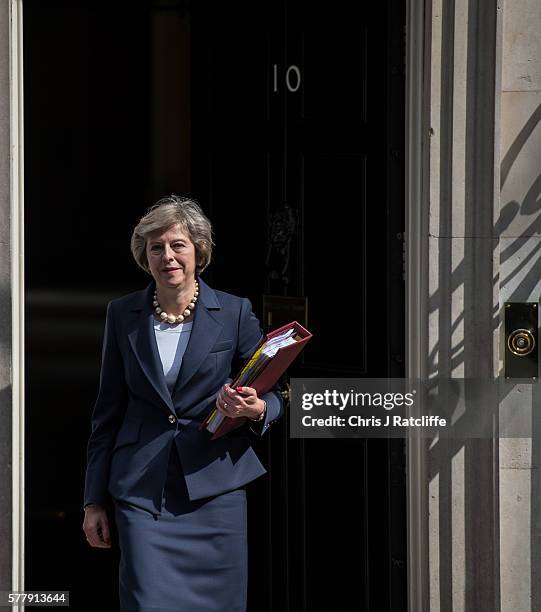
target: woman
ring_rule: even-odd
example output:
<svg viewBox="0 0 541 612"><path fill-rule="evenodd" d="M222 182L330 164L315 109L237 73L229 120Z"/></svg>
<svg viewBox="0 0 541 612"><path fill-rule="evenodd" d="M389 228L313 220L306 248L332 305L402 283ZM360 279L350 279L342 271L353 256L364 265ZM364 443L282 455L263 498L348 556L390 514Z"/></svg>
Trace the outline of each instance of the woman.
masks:
<svg viewBox="0 0 541 612"><path fill-rule="evenodd" d="M251 447L251 436L260 436L282 415L283 407L278 385L260 396L250 387L231 388L228 384L263 336L249 300L210 288L199 276L212 260L212 225L193 200L173 196L163 199L149 209L132 232L131 249L137 264L154 278L146 288L111 301L107 307L99 390L92 414L92 431L88 442L83 529L91 547L111 548L107 509L108 501L113 503L121 556L119 571L120 610L125 611L154 609L190 612L245 611L247 585L246 484L267 472ZM221 413L232 418L247 417L246 424L215 440L198 426L215 405Z"/></svg>

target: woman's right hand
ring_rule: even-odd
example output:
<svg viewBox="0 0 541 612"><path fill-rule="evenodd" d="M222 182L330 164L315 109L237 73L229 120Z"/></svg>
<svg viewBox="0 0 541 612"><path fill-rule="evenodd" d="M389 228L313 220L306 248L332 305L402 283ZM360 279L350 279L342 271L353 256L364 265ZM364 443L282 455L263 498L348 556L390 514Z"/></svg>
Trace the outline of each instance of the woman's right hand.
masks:
<svg viewBox="0 0 541 612"><path fill-rule="evenodd" d="M103 548L111 548L110 534L107 514L105 508L97 504L91 504L85 508L85 515L83 525L83 531L85 532L87 540L92 547Z"/></svg>

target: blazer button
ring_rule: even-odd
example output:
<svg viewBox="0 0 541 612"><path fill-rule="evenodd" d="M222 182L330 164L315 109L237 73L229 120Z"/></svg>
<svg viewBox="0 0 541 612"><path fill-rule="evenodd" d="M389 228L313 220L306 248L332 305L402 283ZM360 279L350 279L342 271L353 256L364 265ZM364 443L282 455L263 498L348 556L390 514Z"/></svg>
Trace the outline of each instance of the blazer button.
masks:
<svg viewBox="0 0 541 612"><path fill-rule="evenodd" d="M171 424L174 424L177 420L177 418L172 414L170 414L168 418L168 419Z"/></svg>

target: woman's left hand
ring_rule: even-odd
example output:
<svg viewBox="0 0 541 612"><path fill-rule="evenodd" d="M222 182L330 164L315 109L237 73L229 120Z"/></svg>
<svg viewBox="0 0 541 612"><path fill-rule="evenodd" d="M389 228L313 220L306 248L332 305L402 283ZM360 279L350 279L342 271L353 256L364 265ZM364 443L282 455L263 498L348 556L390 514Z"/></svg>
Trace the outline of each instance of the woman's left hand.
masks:
<svg viewBox="0 0 541 612"><path fill-rule="evenodd" d="M225 383L217 395L217 400L216 404L219 411L225 415L232 418L247 417L251 419L257 419L263 411L265 406L264 401L258 398L256 390L250 387L240 387L234 388Z"/></svg>

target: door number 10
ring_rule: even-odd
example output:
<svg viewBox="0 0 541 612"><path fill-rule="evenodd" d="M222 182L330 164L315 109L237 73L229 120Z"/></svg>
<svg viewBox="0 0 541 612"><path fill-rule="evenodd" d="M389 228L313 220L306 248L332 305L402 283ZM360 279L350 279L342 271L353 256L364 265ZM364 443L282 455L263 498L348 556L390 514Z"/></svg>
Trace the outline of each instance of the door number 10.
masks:
<svg viewBox="0 0 541 612"><path fill-rule="evenodd" d="M287 89L291 92L295 92L299 89L301 82L301 74L298 66L294 65L290 65L287 69L285 73L285 82ZM278 91L278 69L277 64L273 64L273 91L276 92Z"/></svg>

